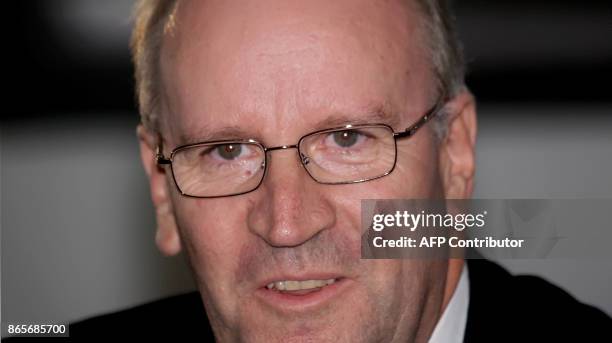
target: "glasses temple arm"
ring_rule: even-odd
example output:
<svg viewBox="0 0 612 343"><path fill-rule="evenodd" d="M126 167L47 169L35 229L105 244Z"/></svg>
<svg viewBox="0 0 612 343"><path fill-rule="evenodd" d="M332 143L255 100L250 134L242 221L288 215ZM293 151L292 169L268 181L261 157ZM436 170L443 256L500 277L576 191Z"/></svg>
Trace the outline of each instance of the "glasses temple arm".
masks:
<svg viewBox="0 0 612 343"><path fill-rule="evenodd" d="M394 137L397 139L402 138L409 137L415 134L418 130L434 117L438 114L438 113L444 106L447 100L442 100L444 101L439 101L425 114L416 122L412 125L403 131L398 132L394 132Z"/></svg>
<svg viewBox="0 0 612 343"><path fill-rule="evenodd" d="M164 156L162 150L162 141L161 137L158 138L159 144L157 145L155 159L157 164L160 165L166 165L171 164L172 161Z"/></svg>

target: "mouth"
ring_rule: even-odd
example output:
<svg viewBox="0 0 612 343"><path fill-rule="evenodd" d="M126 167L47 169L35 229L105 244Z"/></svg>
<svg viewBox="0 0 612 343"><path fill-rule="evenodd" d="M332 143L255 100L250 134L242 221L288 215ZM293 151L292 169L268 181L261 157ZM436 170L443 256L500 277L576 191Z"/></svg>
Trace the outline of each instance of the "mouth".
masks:
<svg viewBox="0 0 612 343"><path fill-rule="evenodd" d="M334 284L338 280L335 278L331 278L324 280L318 280L314 279L301 281L295 280L286 280L271 282L266 285L267 290L276 291L289 294L303 295L312 292L320 291L324 287Z"/></svg>
<svg viewBox="0 0 612 343"><path fill-rule="evenodd" d="M349 279L344 277L328 275L320 278L292 278L272 280L268 281L265 285L256 290L257 297L265 304L277 310L285 312L298 312L312 310L324 306L340 296L347 291L351 283Z"/></svg>

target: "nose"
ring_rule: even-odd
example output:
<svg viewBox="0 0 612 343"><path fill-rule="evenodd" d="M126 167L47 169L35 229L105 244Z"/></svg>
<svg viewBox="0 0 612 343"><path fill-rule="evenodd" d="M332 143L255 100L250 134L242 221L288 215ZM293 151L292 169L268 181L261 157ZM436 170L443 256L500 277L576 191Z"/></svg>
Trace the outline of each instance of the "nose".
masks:
<svg viewBox="0 0 612 343"><path fill-rule="evenodd" d="M325 185L318 184L309 176L301 164L296 149L280 149L276 151L268 151L267 173L260 188L254 205L250 210L247 221L250 230L267 242L270 246L279 247L293 247L298 246L310 240L323 231L331 228L335 223L335 212L331 203L325 196Z"/></svg>

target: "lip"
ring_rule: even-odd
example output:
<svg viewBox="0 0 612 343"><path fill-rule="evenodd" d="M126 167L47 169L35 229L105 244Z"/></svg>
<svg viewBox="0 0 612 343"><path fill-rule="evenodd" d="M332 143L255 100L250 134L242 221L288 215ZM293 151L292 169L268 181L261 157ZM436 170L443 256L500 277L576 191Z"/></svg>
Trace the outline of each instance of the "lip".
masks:
<svg viewBox="0 0 612 343"><path fill-rule="evenodd" d="M301 312L314 310L324 306L338 298L350 288L352 280L346 277L340 275L326 274L319 274L315 275L286 277L279 277L267 279L262 286L255 290L255 296L267 306L282 312ZM294 280L298 281L313 280L328 280L326 279L337 279L334 283L323 287L318 290L304 294L298 294L284 293L273 289L271 290L265 287L269 283L281 280Z"/></svg>

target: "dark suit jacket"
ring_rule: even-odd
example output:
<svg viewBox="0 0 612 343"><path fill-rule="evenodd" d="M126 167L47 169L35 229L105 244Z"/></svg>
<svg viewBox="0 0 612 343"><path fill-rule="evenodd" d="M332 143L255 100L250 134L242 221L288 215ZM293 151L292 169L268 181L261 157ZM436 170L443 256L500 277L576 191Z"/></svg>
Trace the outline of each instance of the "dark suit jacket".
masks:
<svg viewBox="0 0 612 343"><path fill-rule="evenodd" d="M612 319L601 311L593 307L580 303L565 291L538 277L532 276L513 276L500 266L486 260L468 260L468 271L470 283L470 295L465 337L464 342L612 342Z"/></svg>
<svg viewBox="0 0 612 343"><path fill-rule="evenodd" d="M540 278L531 276L513 276L501 267L487 260L468 260L468 266L470 285L470 297L465 337L465 342L539 342L543 341L562 342L570 341L585 342L612 342L612 319L596 308L580 303L564 291ZM198 292L193 292L157 301L126 310L85 320L71 325L70 330L71 341L88 341L92 339L145 338L175 341L214 341Z"/></svg>

